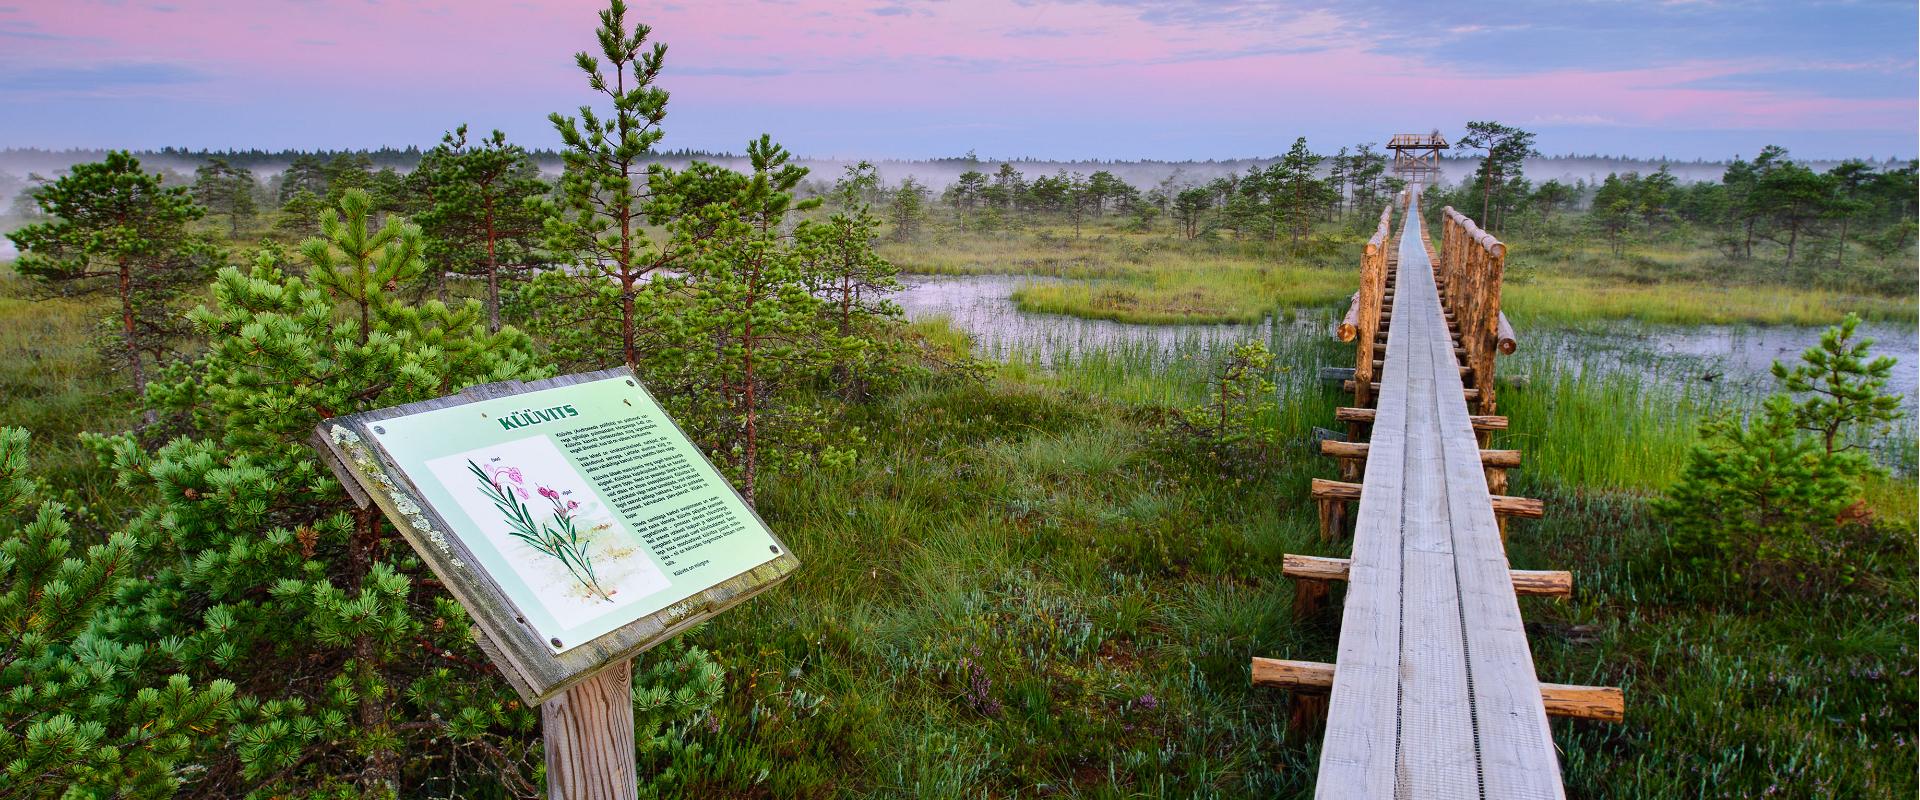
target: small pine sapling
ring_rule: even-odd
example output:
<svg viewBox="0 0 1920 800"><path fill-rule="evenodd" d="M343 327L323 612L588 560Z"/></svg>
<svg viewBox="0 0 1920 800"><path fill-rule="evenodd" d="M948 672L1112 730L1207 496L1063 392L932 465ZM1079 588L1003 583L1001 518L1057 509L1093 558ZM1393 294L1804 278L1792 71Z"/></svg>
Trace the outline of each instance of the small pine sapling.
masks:
<svg viewBox="0 0 1920 800"><path fill-rule="evenodd" d="M140 573L142 543L129 533L115 532L103 542L85 546L61 505L40 499L41 485L27 471L28 433L17 428L0 428L0 794L9 797L105 797L170 798L179 790L186 767L206 741L217 738L231 714L235 684L219 678L197 687L183 675L147 675L142 665L165 646L116 642L89 631L98 610L111 601L121 582Z"/></svg>
<svg viewBox="0 0 1920 800"><path fill-rule="evenodd" d="M1899 397L1881 393L1895 360L1888 357L1870 358L1871 340L1855 339L1859 318L1851 316L1823 334L1820 345L1806 351L1793 368L1776 362L1772 370L1784 390L1769 397L1750 419L1722 418L1706 422L1678 481L1652 507L1671 527L1670 542L1691 567L1728 585L1802 587L1822 582L1849 583L1858 566L1840 537L1844 521L1859 518L1864 479L1879 469L1856 443L1860 436L1898 417Z"/></svg>

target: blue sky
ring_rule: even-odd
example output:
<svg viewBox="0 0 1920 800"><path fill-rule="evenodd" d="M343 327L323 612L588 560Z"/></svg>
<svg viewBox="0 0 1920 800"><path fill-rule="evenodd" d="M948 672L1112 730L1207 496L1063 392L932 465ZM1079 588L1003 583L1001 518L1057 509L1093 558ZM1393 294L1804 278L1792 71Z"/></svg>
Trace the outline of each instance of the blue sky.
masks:
<svg viewBox="0 0 1920 800"><path fill-rule="evenodd" d="M1396 2L1173 2L1169 0L978 0L824 3L801 0L636 3L634 15L671 47L663 84L673 92L665 146L734 151L763 131L809 156L935 157L975 150L987 156L1201 159L1272 154L1303 134L1322 149L1437 127L1451 133L1473 119L1494 119L1535 130L1543 151L1718 159L1776 142L1805 158L1915 155L1920 17L1914 2ZM9 108L0 147L349 147L430 143L459 122L503 130L526 145L551 146L556 140L544 117L593 100L571 63L571 53L592 43L594 0L0 0L0 102Z"/></svg>

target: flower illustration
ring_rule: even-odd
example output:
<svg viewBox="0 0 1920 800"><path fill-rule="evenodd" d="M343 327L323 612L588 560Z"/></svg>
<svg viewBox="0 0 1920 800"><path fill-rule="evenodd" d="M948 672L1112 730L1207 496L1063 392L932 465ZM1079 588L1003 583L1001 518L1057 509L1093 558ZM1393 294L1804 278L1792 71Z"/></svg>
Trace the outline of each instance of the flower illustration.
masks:
<svg viewBox="0 0 1920 800"><path fill-rule="evenodd" d="M505 466L490 466L483 468L488 481L494 486L496 491L510 490L518 495L522 499L529 499L531 495L523 488L524 476L517 467Z"/></svg>
<svg viewBox="0 0 1920 800"><path fill-rule="evenodd" d="M481 486L503 516L511 535L540 553L559 560L579 584L593 596L611 602L611 593L599 584L591 561L590 542L581 538L571 513L579 504L563 498L560 492L544 485L537 487L538 493L552 504L551 521L537 521L524 502L529 496L523 485L526 479L515 467L483 467L469 459L470 470L479 480Z"/></svg>

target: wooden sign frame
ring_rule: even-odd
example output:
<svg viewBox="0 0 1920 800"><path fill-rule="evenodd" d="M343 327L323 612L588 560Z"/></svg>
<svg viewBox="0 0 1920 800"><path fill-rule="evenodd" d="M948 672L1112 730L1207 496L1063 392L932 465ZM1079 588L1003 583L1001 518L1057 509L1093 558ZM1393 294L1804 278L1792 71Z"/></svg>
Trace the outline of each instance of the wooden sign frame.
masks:
<svg viewBox="0 0 1920 800"><path fill-rule="evenodd" d="M313 444L360 507L378 506L471 617L480 645L507 680L530 706L545 703L608 666L628 664L632 657L786 579L799 565L798 559L745 502L741 503L773 540L776 552L771 560L607 633L557 653L544 641L492 574L477 565L481 562L422 493L379 442L373 427L382 421L550 389L624 377L651 401L652 396L629 367L530 381L478 385L452 396L326 420L316 427ZM723 477L718 481L739 497ZM685 437L676 423L672 433Z"/></svg>

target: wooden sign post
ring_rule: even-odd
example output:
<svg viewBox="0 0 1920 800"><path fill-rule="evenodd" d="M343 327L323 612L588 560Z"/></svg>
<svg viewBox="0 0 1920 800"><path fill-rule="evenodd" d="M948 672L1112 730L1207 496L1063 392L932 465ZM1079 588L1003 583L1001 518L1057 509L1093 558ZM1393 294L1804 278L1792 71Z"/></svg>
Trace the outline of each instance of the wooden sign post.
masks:
<svg viewBox="0 0 1920 800"><path fill-rule="evenodd" d="M475 386L456 396L327 420L316 429L315 444L357 503L381 509L473 619L480 646L527 703L541 705L550 795L557 800L631 799L637 794L631 680L633 657L786 578L800 563L654 401L630 369L624 368L536 381Z"/></svg>

